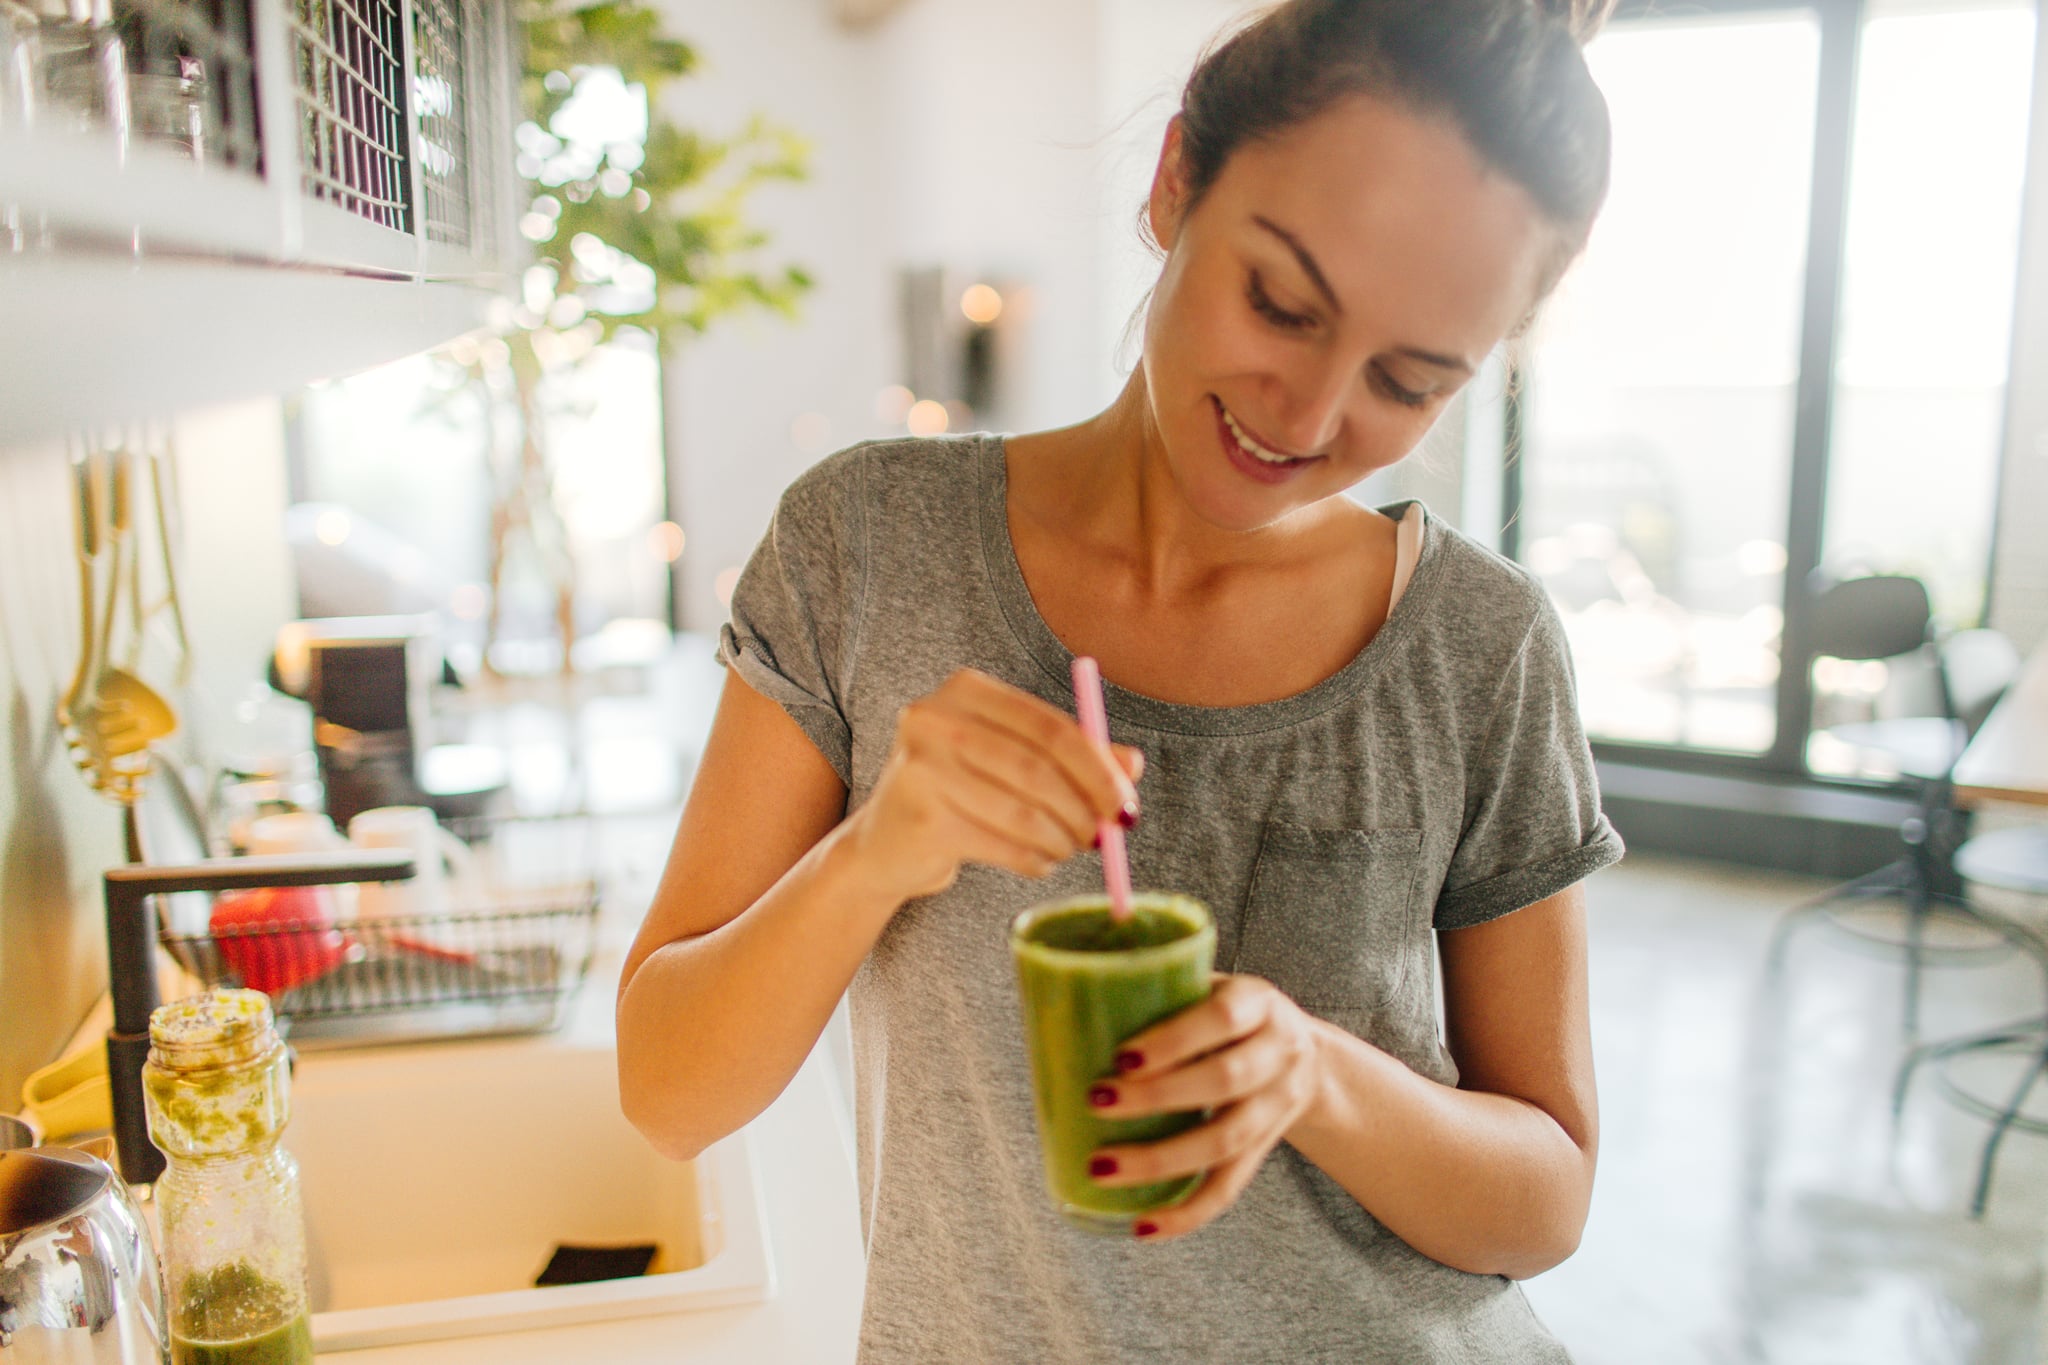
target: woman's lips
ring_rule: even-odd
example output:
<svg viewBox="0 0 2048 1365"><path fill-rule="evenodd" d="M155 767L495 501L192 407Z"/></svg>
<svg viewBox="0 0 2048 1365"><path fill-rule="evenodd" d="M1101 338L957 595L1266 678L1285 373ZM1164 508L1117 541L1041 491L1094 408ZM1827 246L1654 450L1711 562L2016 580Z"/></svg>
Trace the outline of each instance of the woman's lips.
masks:
<svg viewBox="0 0 2048 1365"><path fill-rule="evenodd" d="M1321 456L1291 459L1283 464L1268 463L1251 454L1241 446L1227 424L1221 402L1212 396L1215 426L1219 440L1228 459L1239 471L1256 481L1269 486L1286 482L1321 460Z"/></svg>

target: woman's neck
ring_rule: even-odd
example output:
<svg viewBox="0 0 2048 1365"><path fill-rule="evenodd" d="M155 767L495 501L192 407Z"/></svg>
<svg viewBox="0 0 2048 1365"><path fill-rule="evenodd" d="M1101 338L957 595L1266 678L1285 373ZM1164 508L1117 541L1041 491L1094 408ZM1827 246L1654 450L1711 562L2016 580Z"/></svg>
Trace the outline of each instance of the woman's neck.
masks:
<svg viewBox="0 0 2048 1365"><path fill-rule="evenodd" d="M1313 536L1329 519L1319 503L1252 532L1222 528L1202 520L1184 497L1174 477L1150 408L1142 368L1135 370L1116 399L1102 413L1075 426L1019 438L1009 444L1022 457L1011 464L1012 511L1047 532L1119 562L1143 594L1173 597L1205 591L1240 570L1270 567L1303 553L1305 537Z"/></svg>

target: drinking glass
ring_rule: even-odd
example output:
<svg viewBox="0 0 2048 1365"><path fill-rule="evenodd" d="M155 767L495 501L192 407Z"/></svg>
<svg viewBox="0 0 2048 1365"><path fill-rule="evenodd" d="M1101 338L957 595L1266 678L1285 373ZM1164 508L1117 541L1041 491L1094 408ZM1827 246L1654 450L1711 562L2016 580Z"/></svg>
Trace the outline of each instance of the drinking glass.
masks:
<svg viewBox="0 0 2048 1365"><path fill-rule="evenodd" d="M1195 1127L1204 1117L1199 1110L1112 1120L1099 1115L1087 1101L1090 1087L1117 1074L1114 1055L1131 1036L1209 996L1216 932L1207 906L1188 896L1142 891L1133 897L1133 915L1117 923L1105 895L1086 896L1040 905L1021 913L1011 925L1010 942L1018 972L1040 1140L1050 1197L1063 1219L1085 1230L1124 1234L1138 1215L1179 1203L1202 1182L1199 1175L1137 1186L1109 1187L1089 1175L1089 1158L1103 1144L1153 1141Z"/></svg>

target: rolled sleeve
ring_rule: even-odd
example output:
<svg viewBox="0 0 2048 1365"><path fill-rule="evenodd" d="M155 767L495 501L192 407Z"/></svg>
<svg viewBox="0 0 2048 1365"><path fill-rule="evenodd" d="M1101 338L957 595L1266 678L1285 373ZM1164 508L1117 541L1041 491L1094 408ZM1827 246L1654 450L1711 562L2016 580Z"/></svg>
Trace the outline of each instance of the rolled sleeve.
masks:
<svg viewBox="0 0 2048 1365"><path fill-rule="evenodd" d="M1534 617L1503 683L1481 744L1467 761L1465 823L1433 915L1439 930L1473 926L1553 896L1623 857L1623 842L1602 811L1592 755L1578 714L1572 665L1563 627L1548 599L1538 595Z"/></svg>
<svg viewBox="0 0 2048 1365"><path fill-rule="evenodd" d="M780 705L824 756L844 785L852 786L852 733L847 710L864 597L865 530L860 495L859 447L823 461L796 481L782 497L768 530L734 586L729 622L721 630L717 657L753 689Z"/></svg>

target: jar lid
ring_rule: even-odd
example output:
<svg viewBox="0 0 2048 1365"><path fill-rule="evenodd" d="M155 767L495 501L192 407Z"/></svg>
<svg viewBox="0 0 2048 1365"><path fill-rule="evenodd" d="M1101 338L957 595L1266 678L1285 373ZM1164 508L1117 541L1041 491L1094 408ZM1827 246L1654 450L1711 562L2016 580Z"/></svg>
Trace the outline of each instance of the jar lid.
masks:
<svg viewBox="0 0 2048 1365"><path fill-rule="evenodd" d="M172 1069L183 1070L232 1065L257 1058L277 1043L269 999L263 992L247 989L218 988L161 1006L150 1017L150 1039L160 1064Z"/></svg>

